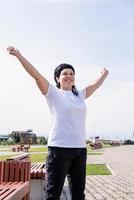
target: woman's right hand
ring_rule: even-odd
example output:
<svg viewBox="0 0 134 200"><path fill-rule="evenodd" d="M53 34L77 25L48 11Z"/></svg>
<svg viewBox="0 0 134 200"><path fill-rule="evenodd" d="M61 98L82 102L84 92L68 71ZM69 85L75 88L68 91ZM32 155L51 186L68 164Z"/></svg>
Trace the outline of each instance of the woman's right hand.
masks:
<svg viewBox="0 0 134 200"><path fill-rule="evenodd" d="M11 46L10 45L7 49L7 50L9 53L10 54L16 56L19 54L19 51L15 48Z"/></svg>

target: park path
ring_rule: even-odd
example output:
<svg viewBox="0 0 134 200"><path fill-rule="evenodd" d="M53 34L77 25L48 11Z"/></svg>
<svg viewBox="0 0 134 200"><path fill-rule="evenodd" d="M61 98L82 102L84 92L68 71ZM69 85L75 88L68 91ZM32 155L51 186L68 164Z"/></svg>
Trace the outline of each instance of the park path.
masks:
<svg viewBox="0 0 134 200"><path fill-rule="evenodd" d="M104 149L103 155L89 155L87 159L87 163L100 164L108 164L112 171L112 175L104 176L87 176L86 181L86 191L85 189L86 200L134 200L134 145L122 145L124 146L114 147ZM66 184L61 195L61 200L69 200L71 199L69 195L67 187L66 188Z"/></svg>
<svg viewBox="0 0 134 200"><path fill-rule="evenodd" d="M100 155L96 156L92 155L93 156L88 156L87 162L92 163L104 163L108 164L116 175L120 174L121 175L134 176L134 145L122 145L122 146L107 148L104 149L103 155L99 156Z"/></svg>

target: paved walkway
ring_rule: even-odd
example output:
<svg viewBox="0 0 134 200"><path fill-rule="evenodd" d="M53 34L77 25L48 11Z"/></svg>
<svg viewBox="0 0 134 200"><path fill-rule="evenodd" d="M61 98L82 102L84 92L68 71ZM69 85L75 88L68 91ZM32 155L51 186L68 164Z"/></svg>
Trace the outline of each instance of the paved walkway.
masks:
<svg viewBox="0 0 134 200"><path fill-rule="evenodd" d="M121 175L134 176L134 145L123 145L123 146L108 148L104 149L104 151L103 155L99 156L88 156L88 158L87 162L92 163L105 163L109 164L109 165L113 170L116 175L120 174Z"/></svg>
<svg viewBox="0 0 134 200"><path fill-rule="evenodd" d="M88 156L87 162L95 164L95 163L100 164L104 163L109 165L112 170L113 174L109 176L87 176L86 187L85 193L86 195L86 200L134 200L134 145L126 146L127 145L124 146L109 148L104 149L104 151L103 155L99 155L95 156L94 155ZM61 196L61 200L69 200L72 198L70 198L67 186L65 185Z"/></svg>

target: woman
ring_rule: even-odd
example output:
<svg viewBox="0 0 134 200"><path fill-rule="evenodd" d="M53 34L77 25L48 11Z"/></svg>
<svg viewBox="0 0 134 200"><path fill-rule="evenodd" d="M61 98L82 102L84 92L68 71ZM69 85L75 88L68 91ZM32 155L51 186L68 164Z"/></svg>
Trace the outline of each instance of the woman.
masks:
<svg viewBox="0 0 134 200"><path fill-rule="evenodd" d="M16 56L24 68L35 80L40 90L46 98L52 117L52 124L49 135L48 144L47 178L46 195L46 200L59 200L63 185L64 184L65 176L69 173L71 181L71 188L72 200L84 200L85 196L84 192L85 188L86 166L86 141L85 120L86 112L85 99L92 95L96 89L100 86L108 75L108 71L104 68L101 72L100 76L91 84L85 88L81 90L77 90L75 86L75 72L74 67L70 65L65 63L60 65L55 69L54 74L54 79L55 79L57 88L51 85L44 76L41 75L21 54L18 50L13 47L8 47L9 54Z"/></svg>

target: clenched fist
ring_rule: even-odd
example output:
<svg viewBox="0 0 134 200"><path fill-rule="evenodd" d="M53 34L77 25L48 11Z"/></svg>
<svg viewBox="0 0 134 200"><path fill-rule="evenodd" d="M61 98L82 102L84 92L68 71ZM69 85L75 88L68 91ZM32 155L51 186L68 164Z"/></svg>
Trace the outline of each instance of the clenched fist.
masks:
<svg viewBox="0 0 134 200"><path fill-rule="evenodd" d="M101 70L101 74L104 75L108 75L109 73L109 71L105 68L104 68Z"/></svg>
<svg viewBox="0 0 134 200"><path fill-rule="evenodd" d="M16 56L19 54L19 51L15 48L11 46L10 45L7 49L8 52L9 50L9 54Z"/></svg>

